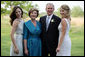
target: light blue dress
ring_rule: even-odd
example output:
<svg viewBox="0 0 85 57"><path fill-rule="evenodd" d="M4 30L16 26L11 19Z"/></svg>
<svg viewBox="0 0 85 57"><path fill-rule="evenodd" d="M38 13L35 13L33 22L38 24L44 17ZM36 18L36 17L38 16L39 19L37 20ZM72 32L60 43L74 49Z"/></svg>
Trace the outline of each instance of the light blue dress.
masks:
<svg viewBox="0 0 85 57"><path fill-rule="evenodd" d="M24 39L28 40L27 41L28 54L30 54L27 56L41 56L41 40L40 36L41 30L41 26L39 22L37 20L36 23L37 23L36 26L36 28L31 21L30 19L29 21L25 22L24 27Z"/></svg>

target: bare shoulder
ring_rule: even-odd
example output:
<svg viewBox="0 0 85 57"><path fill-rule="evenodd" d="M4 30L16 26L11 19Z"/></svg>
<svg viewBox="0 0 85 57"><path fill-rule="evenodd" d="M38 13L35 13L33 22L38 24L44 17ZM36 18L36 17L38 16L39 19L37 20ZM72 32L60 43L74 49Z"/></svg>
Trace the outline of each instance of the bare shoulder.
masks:
<svg viewBox="0 0 85 57"><path fill-rule="evenodd" d="M13 22L13 26L17 26L19 24L19 20L17 19L16 18Z"/></svg>
<svg viewBox="0 0 85 57"><path fill-rule="evenodd" d="M66 23L66 21L67 20L63 19L62 18L61 23Z"/></svg>
<svg viewBox="0 0 85 57"><path fill-rule="evenodd" d="M65 26L67 25L66 21L67 20L63 19L62 18L61 23L64 27Z"/></svg>

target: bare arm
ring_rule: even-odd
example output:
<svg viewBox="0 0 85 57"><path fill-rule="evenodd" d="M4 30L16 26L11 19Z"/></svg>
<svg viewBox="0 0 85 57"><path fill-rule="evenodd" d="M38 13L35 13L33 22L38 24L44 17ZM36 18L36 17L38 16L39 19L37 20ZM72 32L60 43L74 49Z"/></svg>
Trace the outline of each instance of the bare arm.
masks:
<svg viewBox="0 0 85 57"><path fill-rule="evenodd" d="M58 52L63 42L65 35L66 31L66 27L67 25L65 19L62 19L61 23L62 25L62 33L60 37L60 39L57 50Z"/></svg>
<svg viewBox="0 0 85 57"><path fill-rule="evenodd" d="M12 29L11 32L10 36L11 34L11 39L15 49L16 47L17 49L16 43L14 38L14 34L18 24L18 21L15 20L13 23Z"/></svg>

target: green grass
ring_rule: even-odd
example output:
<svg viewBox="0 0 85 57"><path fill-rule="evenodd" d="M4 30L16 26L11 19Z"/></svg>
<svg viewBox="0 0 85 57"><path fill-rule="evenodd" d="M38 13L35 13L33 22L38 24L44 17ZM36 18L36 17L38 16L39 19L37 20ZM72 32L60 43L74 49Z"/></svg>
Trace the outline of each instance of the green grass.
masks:
<svg viewBox="0 0 85 57"><path fill-rule="evenodd" d="M84 56L84 26L83 25L80 27L71 28L70 34L72 45L71 55L74 56ZM73 32L74 31L76 32Z"/></svg>
<svg viewBox="0 0 85 57"><path fill-rule="evenodd" d="M9 54L10 50L11 41L10 36L11 26L9 24L9 20L5 19L1 19L1 56L9 56L10 52Z"/></svg>
<svg viewBox="0 0 85 57"><path fill-rule="evenodd" d="M76 27L71 27L70 34L69 32L71 40L72 43L71 56L84 56L84 25L80 26L82 27L78 27L74 26ZM1 18L1 56L10 56L10 50L11 40L10 35L11 27L9 23L9 19L5 19Z"/></svg>

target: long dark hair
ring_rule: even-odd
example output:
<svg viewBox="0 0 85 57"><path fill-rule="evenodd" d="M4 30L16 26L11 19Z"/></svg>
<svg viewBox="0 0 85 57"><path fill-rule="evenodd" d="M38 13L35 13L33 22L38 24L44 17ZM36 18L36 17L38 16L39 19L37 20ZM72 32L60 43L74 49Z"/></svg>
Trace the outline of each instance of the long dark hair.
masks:
<svg viewBox="0 0 85 57"><path fill-rule="evenodd" d="M13 10L10 15L10 23L12 27L13 22L17 17L15 13L17 8L19 8L20 9L22 13L21 17L23 17L23 10L18 6L14 6Z"/></svg>

